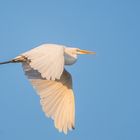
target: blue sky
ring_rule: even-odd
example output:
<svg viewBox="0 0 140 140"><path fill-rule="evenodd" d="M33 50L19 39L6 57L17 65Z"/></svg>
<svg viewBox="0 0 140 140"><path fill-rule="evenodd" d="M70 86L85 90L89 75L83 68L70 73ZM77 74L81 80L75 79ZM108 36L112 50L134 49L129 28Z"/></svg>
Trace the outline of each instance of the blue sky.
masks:
<svg viewBox="0 0 140 140"><path fill-rule="evenodd" d="M80 56L78 61L75 65L66 68L73 76L76 105L76 129L68 134L67 136L62 133L59 133L54 127L52 120L46 118L41 109L39 98L34 91L24 75L20 64L12 64L0 66L0 92L0 139L5 140L27 140L32 139L36 140L40 139L45 140L45 139L70 140L74 139L81 140L89 139L98 140L140 140L140 89L139 85L140 81L140 67L139 63L140 57L140 43L139 39L140 35L140 20L139 16L140 12L140 2L137 0L92 0L73 0L69 1L61 0L42 0L30 1L26 0L22 1L16 0L9 1L5 0L0 0L0 62L14 57L19 54L37 46L43 43L57 43L89 50L97 51L97 56Z"/></svg>

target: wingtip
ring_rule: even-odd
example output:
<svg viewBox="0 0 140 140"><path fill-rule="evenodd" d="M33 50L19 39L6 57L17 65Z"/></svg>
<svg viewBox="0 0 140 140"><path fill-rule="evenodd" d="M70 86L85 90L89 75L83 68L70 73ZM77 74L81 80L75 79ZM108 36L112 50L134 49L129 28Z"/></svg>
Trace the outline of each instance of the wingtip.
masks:
<svg viewBox="0 0 140 140"><path fill-rule="evenodd" d="M72 127L73 131L75 128L73 125Z"/></svg>

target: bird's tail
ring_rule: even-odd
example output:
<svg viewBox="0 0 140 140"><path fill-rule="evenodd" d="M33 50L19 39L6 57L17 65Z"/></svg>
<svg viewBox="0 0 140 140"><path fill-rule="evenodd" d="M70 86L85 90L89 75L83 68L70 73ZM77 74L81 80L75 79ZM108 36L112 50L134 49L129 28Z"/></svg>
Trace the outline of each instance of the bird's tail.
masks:
<svg viewBox="0 0 140 140"><path fill-rule="evenodd" d="M3 62L0 62L0 66L2 64L15 63L25 62L27 59L23 56L19 56L11 60Z"/></svg>

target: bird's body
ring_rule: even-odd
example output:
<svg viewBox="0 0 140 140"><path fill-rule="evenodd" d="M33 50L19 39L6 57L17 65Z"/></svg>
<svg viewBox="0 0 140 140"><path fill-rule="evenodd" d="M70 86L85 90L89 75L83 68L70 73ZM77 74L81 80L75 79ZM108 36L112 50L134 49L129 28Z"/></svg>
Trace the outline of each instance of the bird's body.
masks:
<svg viewBox="0 0 140 140"><path fill-rule="evenodd" d="M77 54L94 54L94 52L87 51L85 50L81 50L77 48L69 48L65 46L61 45L53 44L44 44L31 50L24 53L9 61L4 62L0 63L0 64L15 63L22 63L23 69L25 73L25 74L33 86L37 91L37 92L40 97L40 102L42 106L43 110L47 116L52 118L54 121L55 127L61 132L62 130L65 134L69 130L73 129L75 125L75 107L73 91L72 86L72 78L70 74L65 70L64 65L71 65L75 63L77 59Z"/></svg>

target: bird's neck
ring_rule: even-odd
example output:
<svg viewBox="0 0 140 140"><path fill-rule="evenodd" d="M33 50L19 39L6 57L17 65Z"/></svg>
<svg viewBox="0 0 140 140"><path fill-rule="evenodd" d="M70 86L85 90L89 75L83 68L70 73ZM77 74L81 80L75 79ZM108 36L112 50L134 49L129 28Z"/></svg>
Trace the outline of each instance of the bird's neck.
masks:
<svg viewBox="0 0 140 140"><path fill-rule="evenodd" d="M65 65L71 65L75 63L77 59L77 55L71 55L67 53L65 53L64 57L65 61Z"/></svg>

